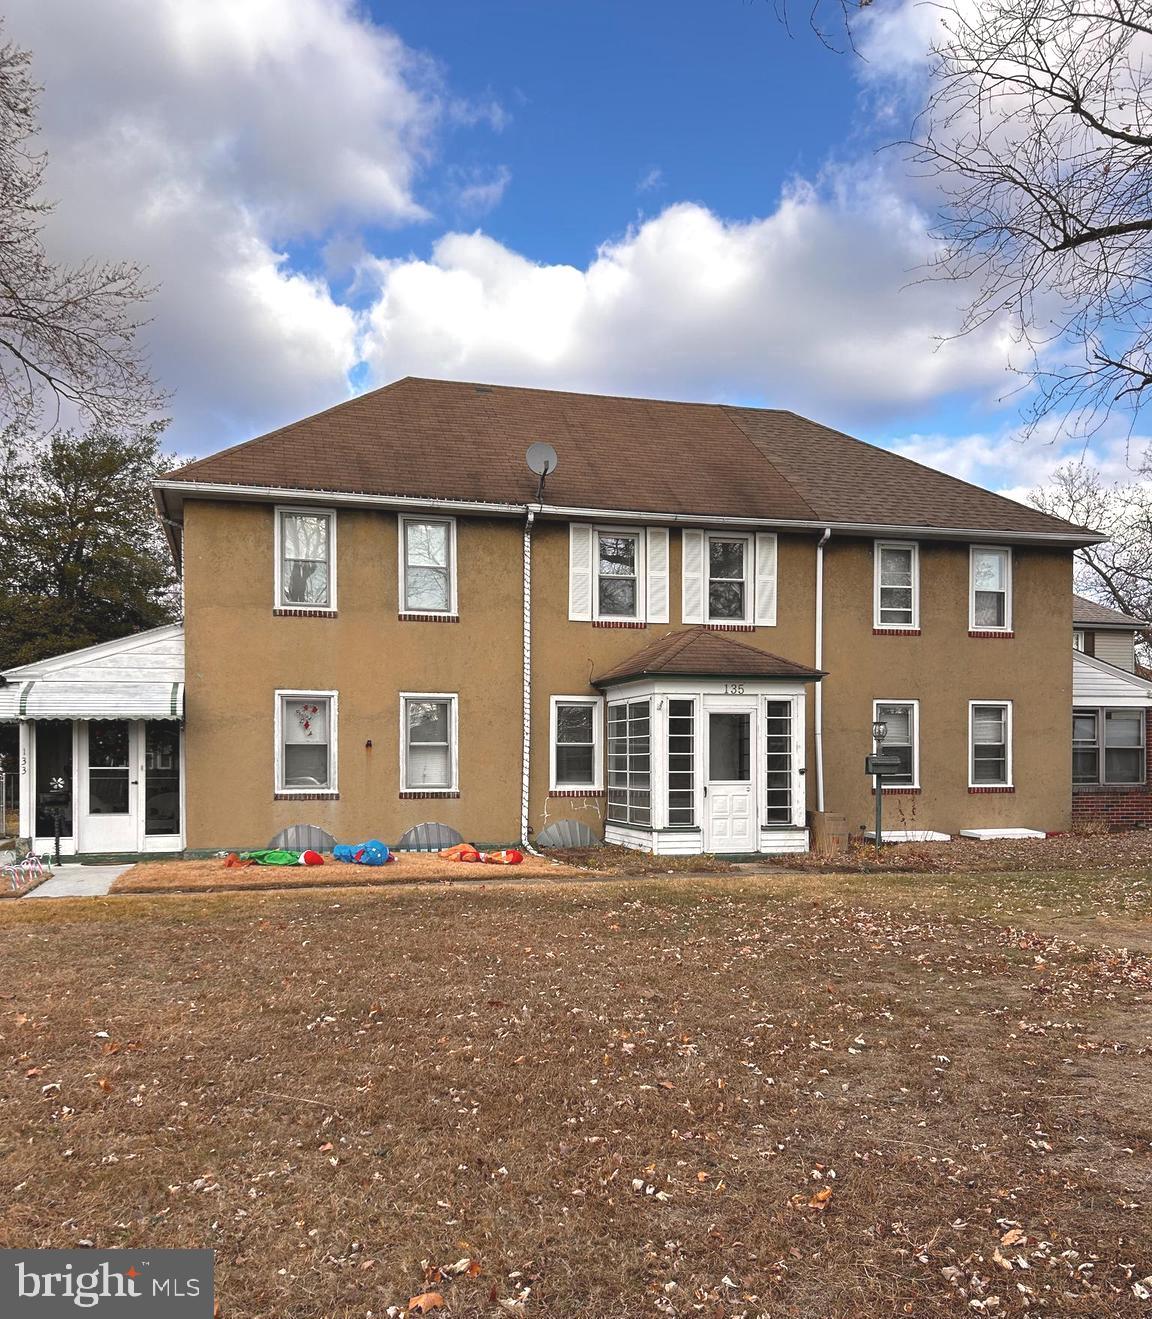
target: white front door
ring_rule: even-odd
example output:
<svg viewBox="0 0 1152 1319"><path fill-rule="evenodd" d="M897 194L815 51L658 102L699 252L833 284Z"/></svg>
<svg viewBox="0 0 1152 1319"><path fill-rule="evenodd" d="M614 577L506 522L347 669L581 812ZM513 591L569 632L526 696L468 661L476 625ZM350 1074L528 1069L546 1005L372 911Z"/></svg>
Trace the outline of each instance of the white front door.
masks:
<svg viewBox="0 0 1152 1319"><path fill-rule="evenodd" d="M705 848L708 852L731 854L758 851L758 822L754 773L757 739L755 699L746 703L718 705L708 701L706 710L705 775Z"/></svg>
<svg viewBox="0 0 1152 1319"><path fill-rule="evenodd" d="M79 742L80 774L79 850L86 853L99 852L119 853L138 851L140 835L140 774L141 751L139 740L143 724L138 721L110 719L88 721L82 724Z"/></svg>

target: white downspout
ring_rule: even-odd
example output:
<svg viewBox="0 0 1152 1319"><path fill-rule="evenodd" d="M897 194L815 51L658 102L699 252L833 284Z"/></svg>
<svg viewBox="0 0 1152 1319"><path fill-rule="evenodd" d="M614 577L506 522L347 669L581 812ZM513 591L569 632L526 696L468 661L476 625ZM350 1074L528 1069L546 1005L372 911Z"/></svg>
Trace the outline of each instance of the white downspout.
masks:
<svg viewBox="0 0 1152 1319"><path fill-rule="evenodd" d="M523 537L523 668L521 817L520 822L521 846L534 857L542 855L529 842L529 807L531 752L532 680L532 596L531 587L532 565L532 531L536 511L529 505Z"/></svg>
<svg viewBox="0 0 1152 1319"><path fill-rule="evenodd" d="M831 535L831 527L826 527L817 545L816 554L815 621L815 666L818 670L823 668L824 637L823 632L823 594L824 548ZM814 710L814 737L816 768L816 801L817 811L822 813L825 808L825 791L823 745L823 681L817 681L815 685Z"/></svg>

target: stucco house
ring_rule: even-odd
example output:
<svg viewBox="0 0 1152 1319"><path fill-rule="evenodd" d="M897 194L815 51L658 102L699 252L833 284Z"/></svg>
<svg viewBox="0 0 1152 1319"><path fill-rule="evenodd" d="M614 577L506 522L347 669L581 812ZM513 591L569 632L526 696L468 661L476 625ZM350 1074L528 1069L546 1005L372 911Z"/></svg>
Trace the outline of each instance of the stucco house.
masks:
<svg viewBox="0 0 1152 1319"><path fill-rule="evenodd" d="M0 718L20 721L21 830L45 847L58 813L67 853L197 852L265 844L282 827L306 821L350 842L372 835L392 841L421 820L443 821L479 844L535 839L556 820L578 820L609 841L660 852L770 853L808 848L813 819L841 815L853 831L873 819L873 782L863 771L874 719L883 718L897 768L884 787L892 834L1067 830L1073 820L1073 550L1101 537L788 412L607 397L409 378L171 472L156 484L157 506L184 580L185 623L8 672L0 694ZM541 488L524 455L539 440L553 445L560 460ZM1078 775L1087 774L1086 723L1077 725ZM1075 662L1115 668L1083 648ZM1102 733L1101 764L1120 764Z"/></svg>

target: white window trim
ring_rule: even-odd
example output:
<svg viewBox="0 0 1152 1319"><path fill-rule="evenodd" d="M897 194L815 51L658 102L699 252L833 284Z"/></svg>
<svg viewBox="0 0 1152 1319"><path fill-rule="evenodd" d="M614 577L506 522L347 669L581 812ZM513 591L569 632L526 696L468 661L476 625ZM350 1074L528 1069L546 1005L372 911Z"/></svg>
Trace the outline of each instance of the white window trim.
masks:
<svg viewBox="0 0 1152 1319"><path fill-rule="evenodd" d="M756 583L755 543L753 535L712 530L704 532L703 603L705 622L709 625L749 625L753 621ZM740 618L712 618L710 603L710 545L714 540L730 542L744 542L744 610Z"/></svg>
<svg viewBox="0 0 1152 1319"><path fill-rule="evenodd" d="M893 789L920 788L920 708L918 699L900 698L887 698L873 700L872 714L873 724L880 718L878 712L881 706L899 705L912 707L913 736L912 747L912 783L890 784ZM990 704L994 702L984 702Z"/></svg>
<svg viewBox="0 0 1152 1319"><path fill-rule="evenodd" d="M459 793L459 740L458 693L429 693L404 691L399 693L399 717L400 791L434 794ZM449 720L451 783L447 786L428 787L424 785L408 786L408 736L407 703L414 700L423 701L449 701Z"/></svg>
<svg viewBox="0 0 1152 1319"><path fill-rule="evenodd" d="M296 689L276 689L275 694L274 721L274 744L275 790L277 794L312 796L318 793L335 793L339 792L338 777L338 710L339 692L334 690ZM329 725L328 736L329 784L322 788L311 787L301 788L285 786L284 777L283 735L284 731L284 705L287 700L324 699L329 700Z"/></svg>
<svg viewBox="0 0 1152 1319"><path fill-rule="evenodd" d="M969 631L982 632L1013 632L1013 589L1014 565L1011 547L992 545L971 545L970 550L969 593ZM1004 555L1006 562L1005 587L1005 624L999 628L977 623L975 617L975 599L976 591L974 565L977 552L996 552Z"/></svg>
<svg viewBox="0 0 1152 1319"><path fill-rule="evenodd" d="M274 609L295 609L331 613L337 612L337 515L335 508L289 505L275 505L274 510ZM328 589L329 601L327 605L285 602L282 598L283 537L282 530L283 518L285 514L324 516L329 520L328 555Z"/></svg>
<svg viewBox="0 0 1152 1319"><path fill-rule="evenodd" d="M592 528L592 616L594 621L617 622L647 622L647 590L646 532L644 528L597 525ZM636 538L636 551L635 575L636 579L636 612L630 616L618 614L602 614L600 610L599 574L599 539L601 535L618 536L629 535Z"/></svg>
<svg viewBox="0 0 1152 1319"><path fill-rule="evenodd" d="M1014 741L1014 723L1013 701L1001 698L986 698L968 701L968 788L986 788L1014 787L1013 745ZM1001 783L978 783L974 781L974 709L978 706L1000 706L1006 708L1006 739L1005 758L1006 780Z"/></svg>
<svg viewBox="0 0 1152 1319"><path fill-rule="evenodd" d="M604 697L599 697L555 695L550 698L549 739L549 787L552 792L578 791L599 792L604 791L604 766L603 723ZM559 705L585 705L593 707L593 782L584 784L560 783L557 774L557 755L558 709Z"/></svg>
<svg viewBox="0 0 1152 1319"><path fill-rule="evenodd" d="M874 601L873 626L877 629L900 631L920 631L920 566L919 543L912 541L890 540L876 540L874 544ZM881 610L881 564L882 552L884 548L901 549L910 549L912 553L912 621L908 623L894 623L882 621Z"/></svg>
<svg viewBox="0 0 1152 1319"><path fill-rule="evenodd" d="M398 515L397 524L398 601L398 614L412 617L458 617L458 605L457 582L458 578L457 535L457 519L453 517L431 514L423 515ZM449 608L445 610L417 609L409 608L406 601L406 526L411 523L446 523L449 528Z"/></svg>

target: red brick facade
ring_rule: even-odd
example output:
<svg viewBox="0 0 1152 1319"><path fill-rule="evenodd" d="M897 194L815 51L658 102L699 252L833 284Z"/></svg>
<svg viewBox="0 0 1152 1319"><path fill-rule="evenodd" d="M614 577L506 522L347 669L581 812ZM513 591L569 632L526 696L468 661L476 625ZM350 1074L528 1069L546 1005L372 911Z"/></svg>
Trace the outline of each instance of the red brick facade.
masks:
<svg viewBox="0 0 1152 1319"><path fill-rule="evenodd" d="M1105 825L1117 830L1152 827L1152 730L1152 707L1145 715L1146 763L1146 783L1130 787L1074 786L1072 798L1072 826L1092 823Z"/></svg>

